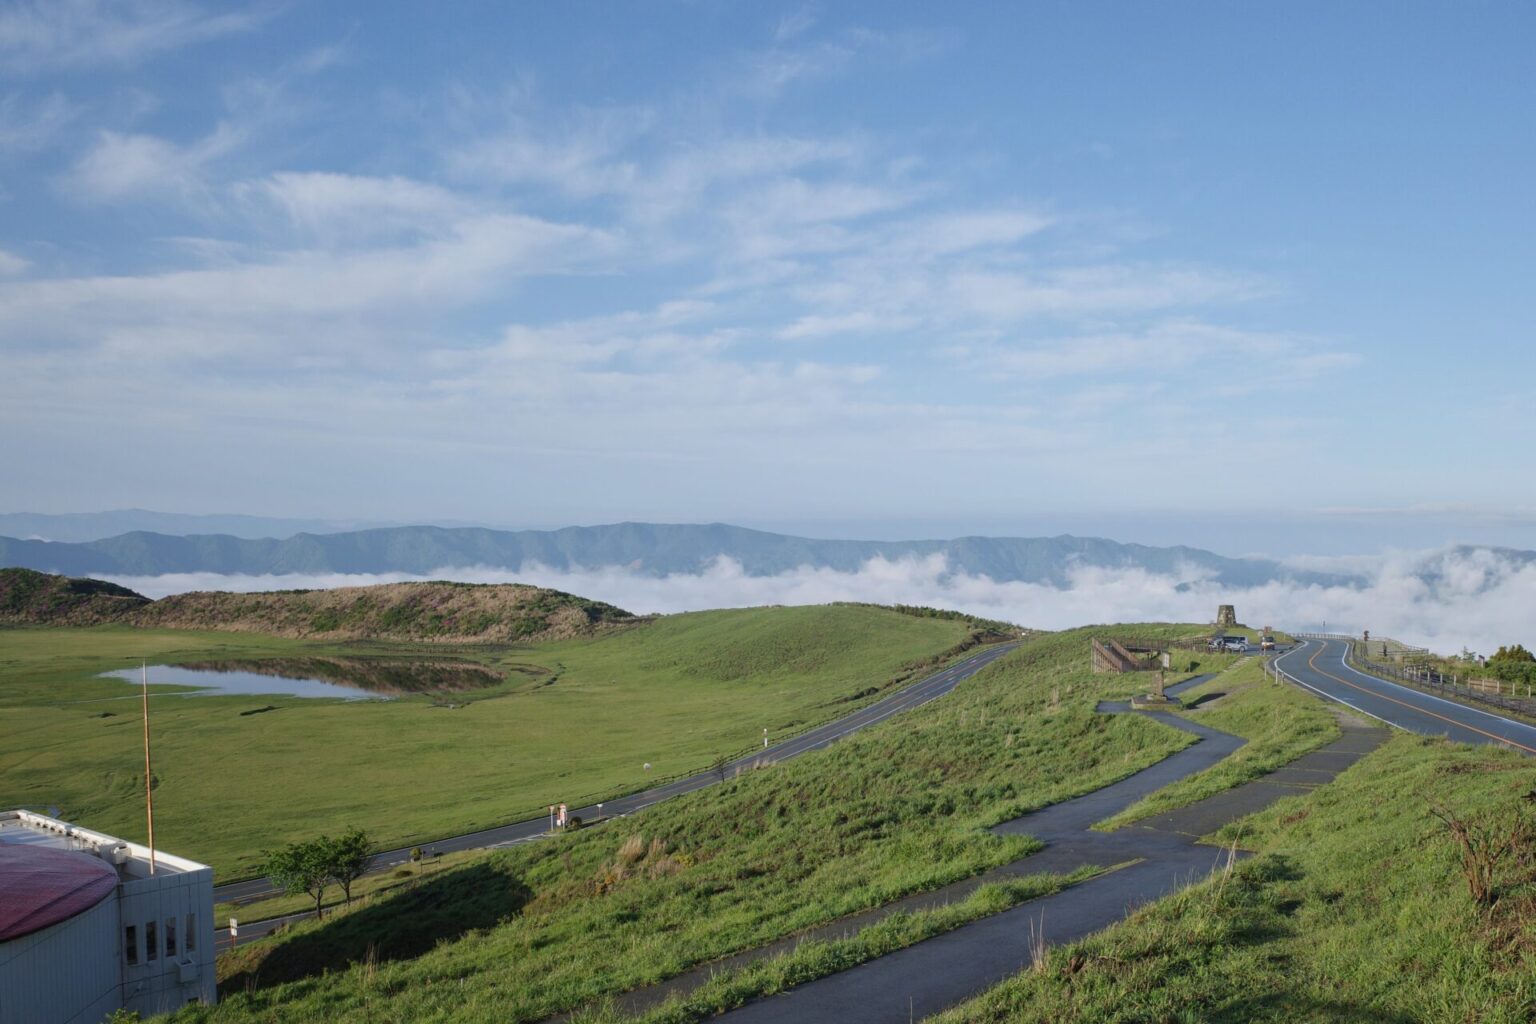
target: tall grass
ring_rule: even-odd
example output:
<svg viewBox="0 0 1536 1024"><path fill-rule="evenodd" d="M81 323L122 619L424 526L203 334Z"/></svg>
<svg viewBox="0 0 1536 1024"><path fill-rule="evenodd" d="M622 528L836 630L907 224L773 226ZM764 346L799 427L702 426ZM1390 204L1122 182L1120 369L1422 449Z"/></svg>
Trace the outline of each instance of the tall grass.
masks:
<svg viewBox="0 0 1536 1024"><path fill-rule="evenodd" d="M1135 716L1104 716L1093 710L1098 699L1128 695L1142 680L1090 674L1087 655L1090 630L1038 638L967 682L944 699L800 760L749 774L651 809L631 820L496 855L496 869L516 876L532 895L515 915L489 930L445 942L419 958L379 964L369 975L358 965L317 977L233 992L217 1010L188 1009L186 1019L231 1021L276 1019L344 1020L366 1011L381 1020L530 1021L669 977L693 965L972 875L1022 856L1036 845L1026 838L994 836L983 826L1122 778L1190 742L1188 735ZM276 954L299 937L326 929L322 922L263 947ZM676 871L639 871L655 854L676 860ZM385 1016L370 993L390 992ZM1232 661L1217 655L1206 666Z"/></svg>
<svg viewBox="0 0 1536 1024"><path fill-rule="evenodd" d="M1051 1021L1226 1021L1479 1022L1513 1024L1536 1020L1536 916L1495 920L1477 905L1462 878L1459 844L1434 812L1436 806L1456 807L1463 816L1530 816L1524 797L1536 782L1536 766L1515 754L1401 735L1311 796L1288 799L1223 834L1261 852L1222 878L1158 902L1096 937L1049 951L1045 970L1022 974L940 1018L943 1024ZM1511 901L1529 909L1533 886L1528 877Z"/></svg>

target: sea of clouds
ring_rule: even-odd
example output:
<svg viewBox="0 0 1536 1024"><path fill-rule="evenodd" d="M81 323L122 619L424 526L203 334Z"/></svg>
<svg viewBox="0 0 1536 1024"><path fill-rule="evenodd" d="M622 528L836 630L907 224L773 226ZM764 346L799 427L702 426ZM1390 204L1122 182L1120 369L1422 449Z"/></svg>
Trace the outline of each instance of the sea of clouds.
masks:
<svg viewBox="0 0 1536 1024"><path fill-rule="evenodd" d="M1452 654L1465 647L1486 654L1503 644L1532 641L1536 626L1536 562L1526 563L1493 549L1459 549L1436 552L1404 552L1380 557L1304 560L1307 568L1347 571L1363 578L1359 586L1308 586L1279 582L1241 588L1223 586L1190 574L1159 575L1136 569L1081 568L1071 573L1069 587L999 580L950 571L943 556L903 560L870 559L856 573L809 567L769 576L748 576L734 560L719 558L702 573L651 576L620 567L566 570L531 564L519 571L484 567L445 567L425 576L398 574L239 575L189 574L109 578L153 598L193 590L253 591L350 586L429 579L476 583L525 582L603 600L637 613L667 613L725 607L814 604L836 601L917 604L955 609L1036 628L1057 629L1087 624L1144 621L1212 622L1217 604L1235 604L1241 621L1296 631L1371 632Z"/></svg>

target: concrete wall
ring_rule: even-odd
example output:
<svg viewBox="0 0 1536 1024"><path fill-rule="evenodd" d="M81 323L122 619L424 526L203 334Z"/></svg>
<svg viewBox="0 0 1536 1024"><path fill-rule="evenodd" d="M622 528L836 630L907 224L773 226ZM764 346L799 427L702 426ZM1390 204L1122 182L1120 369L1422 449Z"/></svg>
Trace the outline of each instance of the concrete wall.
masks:
<svg viewBox="0 0 1536 1024"><path fill-rule="evenodd" d="M122 1006L146 1016L168 1012L192 1002L214 1003L216 999L215 949L211 868L196 871L160 874L123 883L120 889L120 932L125 938L127 927L134 926L137 951L132 964L125 948L122 971ZM153 960L147 941L152 930L155 944ZM174 929L174 947L169 940L169 930Z"/></svg>

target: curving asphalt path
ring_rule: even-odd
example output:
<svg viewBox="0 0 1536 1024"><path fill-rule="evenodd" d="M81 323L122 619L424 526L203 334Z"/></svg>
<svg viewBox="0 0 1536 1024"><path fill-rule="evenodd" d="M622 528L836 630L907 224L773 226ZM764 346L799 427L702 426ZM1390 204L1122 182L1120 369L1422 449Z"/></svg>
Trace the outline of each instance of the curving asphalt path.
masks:
<svg viewBox="0 0 1536 1024"><path fill-rule="evenodd" d="M917 708L952 691L957 684L1017 647L1017 642L991 646L855 712L805 732L783 742L729 762L725 774L759 765L773 764L823 748L844 737L877 724L897 714ZM378 853L369 863L370 873L407 864L412 847L417 846L440 852L503 847L540 839L548 834L548 817L543 817ZM643 791L603 802L603 820L629 815L662 801L718 783L720 774L709 770ZM250 901L280 892L269 879L259 878L215 887L215 902ZM238 940L240 944L260 938L286 922L312 916L304 913L240 925ZM599 818L596 804L570 809L569 813L591 823ZM216 933L221 944L230 941L227 928Z"/></svg>
<svg viewBox="0 0 1536 1024"><path fill-rule="evenodd" d="M1528 755L1536 754L1536 727L1487 711L1433 695L1370 675L1352 667L1347 660L1350 642L1338 639L1311 639L1274 659L1274 665L1294 682L1322 696L1382 722L1423 735L1442 736L1457 742L1503 746Z"/></svg>
<svg viewBox="0 0 1536 1024"><path fill-rule="evenodd" d="M997 826L994 832L1031 834L1046 844L1044 851L987 874L994 876L1069 872L1081 866L1118 867L1079 885L977 921L849 969L749 1003L718 1018L737 1024L838 1024L855 1020L872 1024L901 1024L937 1013L987 989L1030 966L1033 942L1052 945L1075 941L1121 920L1135 908L1199 881L1226 861L1227 851L1198 844L1198 838L1285 797L1303 794L1327 782L1375 748L1386 736L1385 730L1344 725L1342 738L1261 779L1111 832L1092 832L1089 827L1175 780L1211 767L1245 743L1242 738L1163 712L1138 712L1199 737L1199 742L1117 783ZM1100 711L1125 712L1125 705L1105 704Z"/></svg>

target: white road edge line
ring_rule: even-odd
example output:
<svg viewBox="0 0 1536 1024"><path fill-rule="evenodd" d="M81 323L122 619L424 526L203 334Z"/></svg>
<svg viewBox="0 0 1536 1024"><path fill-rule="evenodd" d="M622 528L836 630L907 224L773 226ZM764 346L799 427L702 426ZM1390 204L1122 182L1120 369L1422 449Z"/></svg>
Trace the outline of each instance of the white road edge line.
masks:
<svg viewBox="0 0 1536 1024"><path fill-rule="evenodd" d="M1341 656L1341 667L1359 677L1373 682L1382 683L1404 692L1492 718L1504 724L1525 728L1531 728L1510 718L1462 703L1435 695L1363 672L1348 663L1345 658Z"/></svg>
<svg viewBox="0 0 1536 1024"><path fill-rule="evenodd" d="M1279 671L1290 681L1317 694L1326 700L1330 700L1344 705L1394 728L1407 732L1411 731L1404 727L1317 688L1299 679L1280 667L1280 661L1306 648L1304 644L1274 659L1274 666Z"/></svg>

